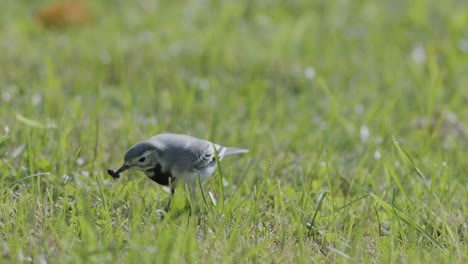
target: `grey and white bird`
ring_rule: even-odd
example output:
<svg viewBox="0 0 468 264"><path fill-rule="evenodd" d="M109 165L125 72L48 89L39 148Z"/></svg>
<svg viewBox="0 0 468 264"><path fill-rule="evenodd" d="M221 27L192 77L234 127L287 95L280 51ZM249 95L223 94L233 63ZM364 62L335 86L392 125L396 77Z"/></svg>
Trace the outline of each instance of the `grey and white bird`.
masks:
<svg viewBox="0 0 468 264"><path fill-rule="evenodd" d="M248 149L239 148L225 147L211 142L186 135L178 134L159 134L147 140L139 142L133 146L126 152L123 165L116 171L108 170L108 173L115 178L119 178L121 172L132 169L140 171L144 173L152 180L159 184L170 188L173 194L176 184L181 182L186 184L191 188L195 187L199 177L202 182L209 178L216 168L215 148L221 161L226 156L248 152Z"/></svg>

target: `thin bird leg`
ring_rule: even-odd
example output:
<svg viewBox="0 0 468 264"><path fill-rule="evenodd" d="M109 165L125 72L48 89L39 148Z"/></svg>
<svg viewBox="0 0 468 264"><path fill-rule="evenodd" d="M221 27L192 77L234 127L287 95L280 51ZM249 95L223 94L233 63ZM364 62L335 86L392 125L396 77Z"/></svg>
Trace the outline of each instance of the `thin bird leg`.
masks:
<svg viewBox="0 0 468 264"><path fill-rule="evenodd" d="M171 190L171 198L170 196L169 201L165 209L166 212L168 212L171 204L171 201L175 193L175 189L172 185L172 178L169 178L169 186Z"/></svg>
<svg viewBox="0 0 468 264"><path fill-rule="evenodd" d="M175 191L174 189L171 189L171 197L170 197L167 205L165 209L166 212L168 212L170 208L172 198L173 198Z"/></svg>

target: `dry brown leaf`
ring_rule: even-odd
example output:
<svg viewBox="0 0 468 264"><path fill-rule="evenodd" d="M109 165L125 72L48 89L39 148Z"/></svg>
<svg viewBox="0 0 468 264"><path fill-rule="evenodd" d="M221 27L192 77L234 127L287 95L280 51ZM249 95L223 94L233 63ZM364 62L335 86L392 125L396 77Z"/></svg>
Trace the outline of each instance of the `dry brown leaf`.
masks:
<svg viewBox="0 0 468 264"><path fill-rule="evenodd" d="M46 6L37 12L35 16L36 20L45 26L50 27L58 27L78 25L82 24L90 20L91 16L90 12L86 4L83 0L64 0Z"/></svg>

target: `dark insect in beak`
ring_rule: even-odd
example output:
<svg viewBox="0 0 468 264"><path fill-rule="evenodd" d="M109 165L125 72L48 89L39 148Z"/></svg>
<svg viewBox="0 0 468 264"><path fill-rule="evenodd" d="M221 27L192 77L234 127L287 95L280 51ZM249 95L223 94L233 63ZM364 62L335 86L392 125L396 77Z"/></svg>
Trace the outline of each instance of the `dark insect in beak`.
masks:
<svg viewBox="0 0 468 264"><path fill-rule="evenodd" d="M129 167L128 165L124 164L125 165L121 165L123 166L121 167L116 171L109 169L108 168L107 173L115 179L121 178L120 177L120 173L128 169Z"/></svg>
<svg viewBox="0 0 468 264"><path fill-rule="evenodd" d="M119 177L121 176L117 173L116 172L116 171L109 169L108 168L107 173L115 179L121 178Z"/></svg>

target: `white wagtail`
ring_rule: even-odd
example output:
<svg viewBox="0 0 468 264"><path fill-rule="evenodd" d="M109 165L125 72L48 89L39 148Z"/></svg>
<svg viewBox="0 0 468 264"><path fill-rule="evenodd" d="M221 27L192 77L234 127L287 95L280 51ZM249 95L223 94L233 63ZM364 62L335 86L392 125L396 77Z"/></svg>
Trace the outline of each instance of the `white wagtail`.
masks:
<svg viewBox="0 0 468 264"><path fill-rule="evenodd" d="M108 173L114 178L119 178L121 172L131 169L142 171L152 180L159 184L170 188L173 195L177 183L181 181L186 184L191 189L195 188L199 177L202 182L210 177L216 168L216 162L214 149L215 147L218 154L218 159L221 160L225 157L230 155L249 152L247 149L226 147L204 140L186 135L176 134L160 134L153 137L148 140L142 141L131 147L126 153L124 159L124 164L116 171L108 170Z"/></svg>

